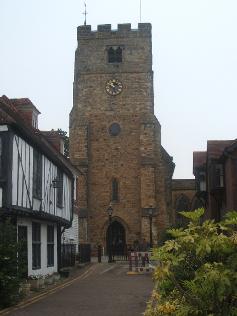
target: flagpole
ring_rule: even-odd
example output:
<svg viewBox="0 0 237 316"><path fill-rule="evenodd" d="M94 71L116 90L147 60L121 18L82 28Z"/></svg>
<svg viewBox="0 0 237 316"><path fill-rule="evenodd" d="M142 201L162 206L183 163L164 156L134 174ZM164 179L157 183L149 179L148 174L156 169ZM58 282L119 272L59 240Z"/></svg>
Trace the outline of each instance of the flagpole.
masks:
<svg viewBox="0 0 237 316"><path fill-rule="evenodd" d="M142 16L142 0L140 0L140 22L141 24Z"/></svg>

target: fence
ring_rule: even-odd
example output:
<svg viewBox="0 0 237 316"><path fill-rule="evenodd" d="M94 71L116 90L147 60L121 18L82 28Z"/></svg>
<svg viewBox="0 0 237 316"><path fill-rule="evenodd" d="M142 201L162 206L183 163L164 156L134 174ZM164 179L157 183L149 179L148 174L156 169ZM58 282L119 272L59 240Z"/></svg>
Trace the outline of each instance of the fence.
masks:
<svg viewBox="0 0 237 316"><path fill-rule="evenodd" d="M149 260L150 253L148 252L129 252L129 273L140 273L151 272L151 270L149 266L150 258Z"/></svg>
<svg viewBox="0 0 237 316"><path fill-rule="evenodd" d="M76 245L74 244L62 244L61 247L61 266L62 268L66 267L70 267L75 265L76 257Z"/></svg>
<svg viewBox="0 0 237 316"><path fill-rule="evenodd" d="M79 256L79 263L86 263L91 261L91 245L89 244L81 244L78 246Z"/></svg>
<svg viewBox="0 0 237 316"><path fill-rule="evenodd" d="M128 252L126 247L123 249L117 249L112 247L111 251L112 255L113 262L114 261L127 261L128 259Z"/></svg>

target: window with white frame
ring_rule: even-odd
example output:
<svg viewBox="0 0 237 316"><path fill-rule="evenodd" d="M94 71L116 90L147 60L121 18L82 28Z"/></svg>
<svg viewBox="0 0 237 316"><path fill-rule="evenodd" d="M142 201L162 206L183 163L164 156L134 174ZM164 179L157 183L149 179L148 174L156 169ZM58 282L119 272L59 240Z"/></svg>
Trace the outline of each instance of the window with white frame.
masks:
<svg viewBox="0 0 237 316"><path fill-rule="evenodd" d="M58 167L57 172L57 206L61 208L62 206L63 208L63 173Z"/></svg>
<svg viewBox="0 0 237 316"><path fill-rule="evenodd" d="M224 169L222 164L217 164L216 167L216 177L215 181L216 187L224 187Z"/></svg>
<svg viewBox="0 0 237 316"><path fill-rule="evenodd" d="M54 266L54 226L52 225L47 225L47 266L50 267Z"/></svg>
<svg viewBox="0 0 237 316"><path fill-rule="evenodd" d="M36 222L32 222L32 269L40 269L41 267L41 224Z"/></svg>

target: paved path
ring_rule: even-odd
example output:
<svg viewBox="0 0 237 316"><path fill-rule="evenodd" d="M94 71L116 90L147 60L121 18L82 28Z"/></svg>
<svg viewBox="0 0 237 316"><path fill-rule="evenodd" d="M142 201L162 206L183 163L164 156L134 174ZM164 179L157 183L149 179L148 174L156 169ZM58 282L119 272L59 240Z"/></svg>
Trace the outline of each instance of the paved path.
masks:
<svg viewBox="0 0 237 316"><path fill-rule="evenodd" d="M56 290L37 301L10 313L11 316L87 316L136 316L141 315L144 311L153 286L150 275L126 275L127 270L127 266L122 264L113 264L103 263L101 264L94 264L82 271L81 275L73 282L61 289Z"/></svg>

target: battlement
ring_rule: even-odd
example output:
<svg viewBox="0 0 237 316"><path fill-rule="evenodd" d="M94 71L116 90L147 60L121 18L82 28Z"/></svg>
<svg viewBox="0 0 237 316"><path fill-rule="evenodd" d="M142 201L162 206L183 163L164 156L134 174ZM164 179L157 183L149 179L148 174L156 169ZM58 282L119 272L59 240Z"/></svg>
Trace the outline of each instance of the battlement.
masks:
<svg viewBox="0 0 237 316"><path fill-rule="evenodd" d="M130 23L126 23L122 24L118 24L116 29L112 30L111 24L105 24L99 25L97 26L97 30L93 31L91 28L91 25L83 25L78 27L77 30L77 38L98 38L105 37L109 36L111 39L111 36L128 37L135 37L139 36L143 37L146 36L151 36L151 31L152 27L150 23L138 23L138 28L136 29L132 29Z"/></svg>

